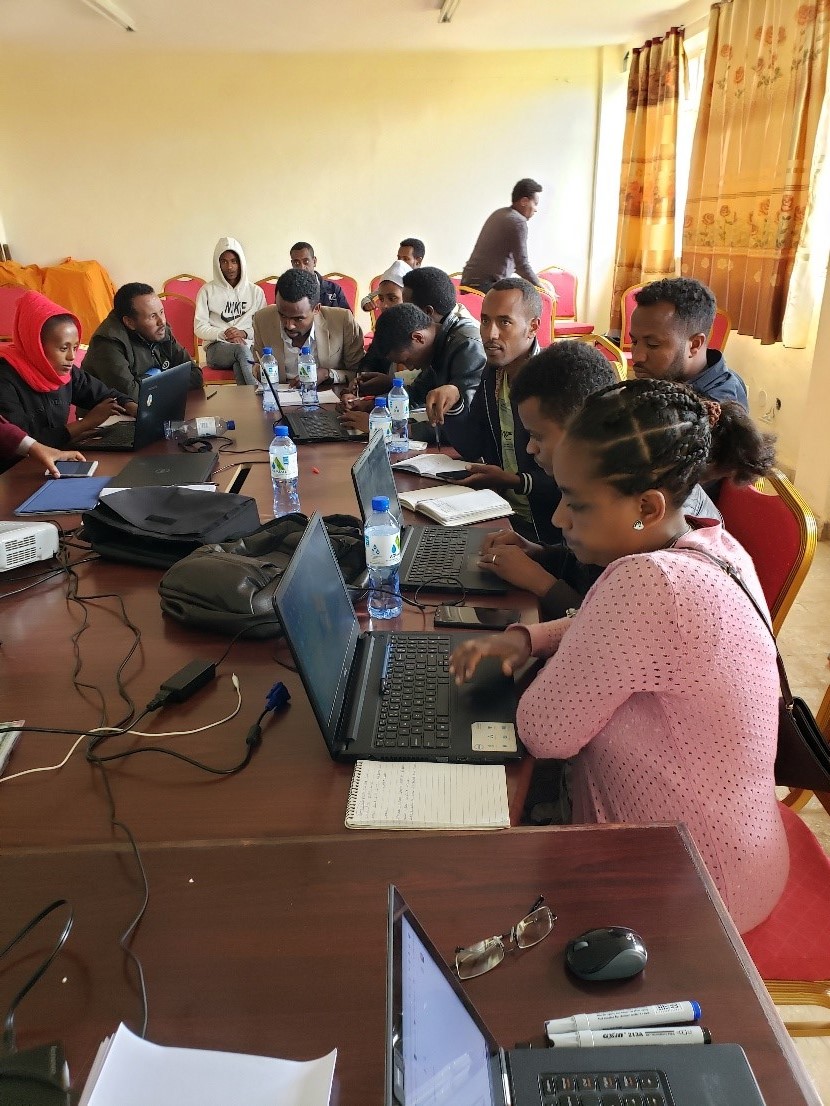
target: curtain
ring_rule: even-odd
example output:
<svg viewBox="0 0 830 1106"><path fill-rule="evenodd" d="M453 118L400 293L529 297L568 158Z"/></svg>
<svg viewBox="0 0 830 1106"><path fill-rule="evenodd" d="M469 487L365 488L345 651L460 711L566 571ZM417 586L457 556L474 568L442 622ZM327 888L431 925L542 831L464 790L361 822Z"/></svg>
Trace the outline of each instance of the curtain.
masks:
<svg viewBox="0 0 830 1106"><path fill-rule="evenodd" d="M808 201L811 163L827 78L829 0L801 4L796 0L722 0L711 7L702 98L695 134L684 228L681 272L707 282L737 330L769 344L779 340L790 278Z"/></svg>
<svg viewBox="0 0 830 1106"><path fill-rule="evenodd" d="M633 285L675 274L675 207L676 151L680 78L685 69L684 33L682 28L672 28L664 37L651 40L633 51L630 67L619 198L619 214L611 311L611 327L619 329L621 296Z"/></svg>

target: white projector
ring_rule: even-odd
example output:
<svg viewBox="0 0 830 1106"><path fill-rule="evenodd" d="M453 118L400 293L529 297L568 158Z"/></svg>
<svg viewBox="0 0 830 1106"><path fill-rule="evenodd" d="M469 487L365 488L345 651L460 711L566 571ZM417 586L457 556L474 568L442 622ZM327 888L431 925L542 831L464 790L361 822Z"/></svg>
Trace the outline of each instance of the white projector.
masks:
<svg viewBox="0 0 830 1106"><path fill-rule="evenodd" d="M51 558L57 554L59 547L59 530L52 522L0 522L0 571L5 571L34 562Z"/></svg>

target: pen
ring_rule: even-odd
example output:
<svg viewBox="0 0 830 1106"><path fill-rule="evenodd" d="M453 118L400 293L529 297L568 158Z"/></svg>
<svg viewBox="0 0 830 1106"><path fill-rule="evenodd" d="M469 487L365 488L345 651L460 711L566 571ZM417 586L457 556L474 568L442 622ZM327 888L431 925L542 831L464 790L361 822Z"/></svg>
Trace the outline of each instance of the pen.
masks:
<svg viewBox="0 0 830 1106"><path fill-rule="evenodd" d="M436 445L439 452L441 451L441 442L439 425L436 423L434 427L436 440Z"/></svg>
<svg viewBox="0 0 830 1106"><path fill-rule="evenodd" d="M382 668L379 685L379 692L381 696L385 695L387 688L388 682L387 678L390 658L392 650L392 640L388 639L385 646Z"/></svg>
<svg viewBox="0 0 830 1106"><path fill-rule="evenodd" d="M711 1043L711 1033L704 1026L667 1026L604 1030L581 1030L560 1034L548 1034L548 1042L555 1047L595 1047L641 1045L698 1045Z"/></svg>
<svg viewBox="0 0 830 1106"><path fill-rule="evenodd" d="M545 1023L547 1035L565 1033L577 1030L613 1029L662 1025L676 1025L687 1022L695 1022L701 1015L701 1007L695 1000L675 1002L587 1014L581 1013L568 1017L549 1020Z"/></svg>
<svg viewBox="0 0 830 1106"><path fill-rule="evenodd" d="M205 396L205 399L208 400L212 398L217 395L217 391L214 390L213 392L209 393Z"/></svg>

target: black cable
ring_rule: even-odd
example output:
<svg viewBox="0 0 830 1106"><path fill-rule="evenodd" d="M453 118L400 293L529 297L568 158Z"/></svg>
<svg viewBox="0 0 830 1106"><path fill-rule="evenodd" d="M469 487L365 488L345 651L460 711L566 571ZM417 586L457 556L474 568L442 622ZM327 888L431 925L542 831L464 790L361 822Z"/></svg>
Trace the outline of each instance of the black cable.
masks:
<svg viewBox="0 0 830 1106"><path fill-rule="evenodd" d="M4 1018L3 1035L3 1044L6 1051L10 1053L16 1052L14 1024L14 1018L17 1006L42 977L63 947L71 931L74 920L74 913L68 900L62 898L54 901L42 910L23 927L0 952L0 959L4 956L20 941L31 932L48 916L62 906L67 906L69 910L68 918L52 951L39 966L12 1000Z"/></svg>
<svg viewBox="0 0 830 1106"><path fill-rule="evenodd" d="M236 642L253 628L268 625L281 624L279 618L260 620L259 616L253 616L244 627L235 634L221 656L215 663L215 668L219 668L226 659Z"/></svg>

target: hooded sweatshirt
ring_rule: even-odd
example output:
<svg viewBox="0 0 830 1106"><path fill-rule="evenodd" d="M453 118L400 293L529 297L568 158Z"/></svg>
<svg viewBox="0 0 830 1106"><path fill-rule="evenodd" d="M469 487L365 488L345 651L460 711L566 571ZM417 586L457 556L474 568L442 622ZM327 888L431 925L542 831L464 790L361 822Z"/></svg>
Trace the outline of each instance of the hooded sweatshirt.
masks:
<svg viewBox="0 0 830 1106"><path fill-rule="evenodd" d="M201 287L197 296L194 328L196 336L206 342L222 341L225 329L232 326L246 332L249 346L253 338L253 314L267 306L263 290L249 281L246 258L240 243L234 238L225 237L219 239L214 251L213 263L214 279ZM240 262L240 279L235 287L229 284L222 274L219 262L221 254L229 250L235 252Z"/></svg>
<svg viewBox="0 0 830 1106"><path fill-rule="evenodd" d="M81 328L76 317L40 293L29 292L18 301L14 323L13 344L2 348L0 355L0 414L29 435L46 445L64 447L71 441L67 425L70 404L89 409L111 396L116 396L122 404L128 402L128 397L109 388L76 366L66 371L54 369L44 351L41 338L43 328L49 319L59 315L72 315L80 338Z"/></svg>

